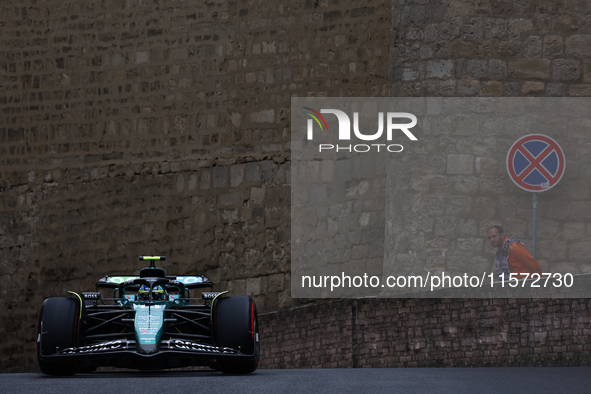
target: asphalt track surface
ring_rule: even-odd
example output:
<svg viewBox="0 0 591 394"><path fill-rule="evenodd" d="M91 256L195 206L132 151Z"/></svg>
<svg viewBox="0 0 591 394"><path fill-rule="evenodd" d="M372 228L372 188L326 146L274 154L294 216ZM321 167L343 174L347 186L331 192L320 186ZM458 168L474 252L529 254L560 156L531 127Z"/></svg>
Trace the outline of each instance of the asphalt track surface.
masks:
<svg viewBox="0 0 591 394"><path fill-rule="evenodd" d="M33 373L13 374L0 374L0 393L16 393L20 394L35 393L77 394L110 393L208 393L314 393L352 393L359 394L382 393L504 393L553 393L591 393L591 367L566 367L562 368L462 368L372 369L310 369L288 370L259 370L249 375L224 375L218 372L201 371L191 372L121 372L81 374L69 378L53 377Z"/></svg>

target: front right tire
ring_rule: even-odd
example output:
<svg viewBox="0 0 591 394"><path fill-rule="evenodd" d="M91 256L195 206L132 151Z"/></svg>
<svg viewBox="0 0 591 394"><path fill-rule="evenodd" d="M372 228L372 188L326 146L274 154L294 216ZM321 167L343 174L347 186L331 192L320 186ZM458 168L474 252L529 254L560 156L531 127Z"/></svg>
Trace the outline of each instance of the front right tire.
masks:
<svg viewBox="0 0 591 394"><path fill-rule="evenodd" d="M216 301L214 313L214 333L217 346L228 347L237 350L246 355L253 355L253 358L249 360L219 360L218 368L224 373L229 374L245 374L253 372L257 369L260 358L260 349L256 307L253 300L249 297L243 296L235 296L220 299Z"/></svg>

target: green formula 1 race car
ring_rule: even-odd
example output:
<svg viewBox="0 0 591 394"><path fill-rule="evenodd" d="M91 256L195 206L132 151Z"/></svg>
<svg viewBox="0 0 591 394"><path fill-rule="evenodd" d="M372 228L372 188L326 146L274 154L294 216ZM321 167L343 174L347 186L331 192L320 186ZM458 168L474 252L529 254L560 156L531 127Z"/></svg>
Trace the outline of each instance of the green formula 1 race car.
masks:
<svg viewBox="0 0 591 394"><path fill-rule="evenodd" d="M37 356L41 372L50 375L68 375L95 370L100 366L109 366L138 369L161 369L191 366L209 366L225 373L242 374L255 371L259 363L260 351L256 305L250 297L240 296L227 296L227 292L213 292L213 283L203 276L166 276L164 269L155 267L155 261L162 261L165 257L155 256L146 256L139 259L151 262L149 267L141 269L139 276L107 276L96 282L96 292L68 292L70 297L54 297L45 300L40 311L37 328ZM191 298L191 291L201 294L199 298ZM102 297L105 291L112 292L112 297Z"/></svg>

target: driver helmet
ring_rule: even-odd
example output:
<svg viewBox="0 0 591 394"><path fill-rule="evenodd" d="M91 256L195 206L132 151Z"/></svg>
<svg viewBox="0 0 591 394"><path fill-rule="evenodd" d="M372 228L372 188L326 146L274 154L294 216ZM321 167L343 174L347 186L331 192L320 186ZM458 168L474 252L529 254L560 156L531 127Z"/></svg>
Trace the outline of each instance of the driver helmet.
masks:
<svg viewBox="0 0 591 394"><path fill-rule="evenodd" d="M152 292L153 300L163 300L165 295L164 290L159 284L152 289ZM145 285L141 285L138 291L138 298L141 300L149 300L149 294L150 290L149 286Z"/></svg>

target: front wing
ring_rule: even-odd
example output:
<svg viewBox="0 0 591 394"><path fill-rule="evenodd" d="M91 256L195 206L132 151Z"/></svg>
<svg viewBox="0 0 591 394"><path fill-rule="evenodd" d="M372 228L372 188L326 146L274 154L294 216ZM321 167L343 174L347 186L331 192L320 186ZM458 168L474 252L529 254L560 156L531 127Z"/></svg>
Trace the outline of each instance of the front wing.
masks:
<svg viewBox="0 0 591 394"><path fill-rule="evenodd" d="M170 338L161 342L159 351L151 354L144 354L137 351L135 341L124 339L115 340L91 345L65 349L51 355L40 354L39 358L44 361L53 361L69 359L79 360L84 364L92 364L98 366L110 366L139 369L154 369L173 368L187 366L196 366L211 365L220 360L237 360L245 361L255 359L255 355L243 354L236 350L229 348L203 344L187 340Z"/></svg>

